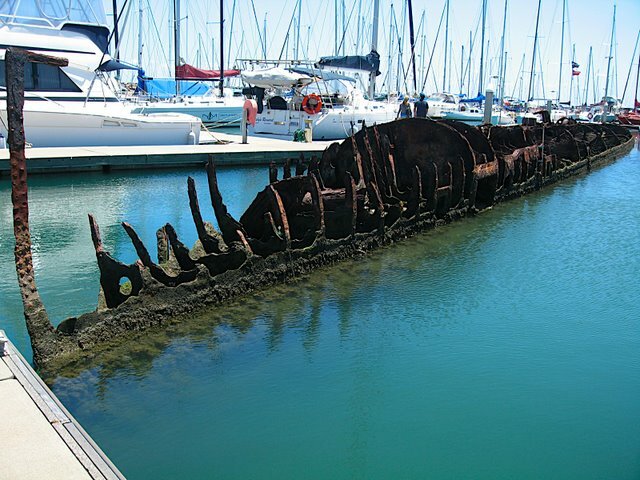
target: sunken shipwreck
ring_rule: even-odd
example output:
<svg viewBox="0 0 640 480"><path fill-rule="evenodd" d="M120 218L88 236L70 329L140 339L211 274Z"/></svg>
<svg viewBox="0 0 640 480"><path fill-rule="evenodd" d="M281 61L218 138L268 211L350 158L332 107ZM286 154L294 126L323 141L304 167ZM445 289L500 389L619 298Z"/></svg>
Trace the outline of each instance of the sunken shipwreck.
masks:
<svg viewBox="0 0 640 480"><path fill-rule="evenodd" d="M17 264L28 331L32 342L35 362L44 370L58 368L116 342L123 342L145 329L159 326L174 317L187 319L190 313L274 284L290 281L315 269L349 258L441 225L487 210L497 203L520 196L622 156L632 148L633 138L627 130L616 125L556 124L504 127L472 127L456 122L421 119L405 119L365 128L355 135L326 149L321 158L286 163L281 180L274 164L270 167L268 183L238 220L229 215L216 179L215 157L206 166L209 190L218 230L203 216L193 178L187 178L188 201L199 239L191 249L180 241L178 232L168 222L157 230L158 259L154 260L137 234L134 225L122 223L140 259L128 266L110 255L102 241L97 221L89 213L89 224L100 273L100 298L97 310L66 319L54 329L38 296L29 262L29 236L16 234L16 259L19 251L23 262Z"/></svg>

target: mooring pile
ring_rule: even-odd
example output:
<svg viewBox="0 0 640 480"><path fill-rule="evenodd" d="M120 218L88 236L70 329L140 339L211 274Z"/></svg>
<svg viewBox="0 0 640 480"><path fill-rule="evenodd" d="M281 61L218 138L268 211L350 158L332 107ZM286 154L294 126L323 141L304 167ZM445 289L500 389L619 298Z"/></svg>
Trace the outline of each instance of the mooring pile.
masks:
<svg viewBox="0 0 640 480"><path fill-rule="evenodd" d="M132 225L122 223L140 259L128 266L113 258L102 243L95 218L88 215L99 268L102 300L99 310L63 321L56 329L41 321L29 328L36 362L45 366L67 361L114 339L122 339L144 329L266 286L290 280L317 268L393 242L416 233L483 210L503 200L523 194L625 154L634 142L626 129L611 125L550 125L530 127L472 127L456 122L436 122L424 119L407 119L365 128L352 137L330 146L319 159L299 160L292 175L290 162L285 165L283 178L278 181L275 165L270 166L270 182L255 198L240 219L234 219L227 210L218 187L214 159L207 164L208 187L218 230L203 219L193 178L187 180L188 199L199 241L191 250L181 242L175 229L168 223L157 230L158 262L154 261Z"/></svg>

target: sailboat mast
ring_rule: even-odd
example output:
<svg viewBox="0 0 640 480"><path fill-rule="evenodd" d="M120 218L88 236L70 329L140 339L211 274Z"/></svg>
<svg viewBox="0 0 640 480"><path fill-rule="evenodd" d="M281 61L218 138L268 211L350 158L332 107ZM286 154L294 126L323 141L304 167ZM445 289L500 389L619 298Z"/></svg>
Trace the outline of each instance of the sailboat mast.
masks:
<svg viewBox="0 0 640 480"><path fill-rule="evenodd" d="M338 54L338 0L334 0L334 55L337 56Z"/></svg>
<svg viewBox="0 0 640 480"><path fill-rule="evenodd" d="M377 52L378 29L379 13L379 0L374 0L373 22L372 27L372 41L371 50ZM374 99L375 91L375 86L376 72L370 72L369 95L369 99L372 100Z"/></svg>
<svg viewBox="0 0 640 480"><path fill-rule="evenodd" d="M562 82L563 62L564 42L565 34L565 25L566 3L567 0L563 0L562 20L561 39L560 59L559 68L559 76L558 89L557 102L560 103ZM570 91L569 102L571 102L571 93ZM571 79L573 82L573 73Z"/></svg>
<svg viewBox="0 0 640 480"><path fill-rule="evenodd" d="M612 25L610 45L608 60L604 96L605 102L608 95L609 81L610 73L610 69L613 51L614 34L615 30L616 14L616 5L614 4L613 18Z"/></svg>
<svg viewBox="0 0 640 480"><path fill-rule="evenodd" d="M460 79L459 92L461 95L463 90L464 74L464 44L461 44L461 48L460 69Z"/></svg>
<svg viewBox="0 0 640 480"><path fill-rule="evenodd" d="M501 100L504 96L504 92L503 75L505 68L504 62L505 50L505 44L506 22L507 14L508 0L505 0L504 5L503 23L503 27L501 39L501 46L500 51L501 53L499 65L499 93Z"/></svg>
<svg viewBox="0 0 640 480"><path fill-rule="evenodd" d="M447 91L451 93L451 79L452 75L451 72L453 69L453 43L450 39L449 44L449 61L450 69L448 77Z"/></svg>
<svg viewBox="0 0 640 480"><path fill-rule="evenodd" d="M177 69L180 65L180 0L174 0L174 56L175 54L174 63L174 77L177 73ZM180 95L180 86L178 78L176 78L176 96Z"/></svg>
<svg viewBox="0 0 640 480"><path fill-rule="evenodd" d="M449 27L449 0L446 0L446 12L445 35L445 39L444 43L445 47L444 58L444 64L443 81L442 85L444 90L445 89L447 74L447 67L448 49L449 43L448 39Z"/></svg>
<svg viewBox="0 0 640 480"><path fill-rule="evenodd" d="M479 72L479 77L478 96L482 94L483 86L483 79L484 71L483 73L484 56L485 34L486 18L486 14L487 0L483 0L482 9L482 24L481 47L480 65Z"/></svg>
<svg viewBox="0 0 640 480"><path fill-rule="evenodd" d="M537 46L538 35L539 21L541 5L541 0L539 0L538 5L535 30L533 52L531 69L529 83L529 87L528 91L527 102L531 101L533 99L532 95L534 70L535 68L535 62Z"/></svg>
<svg viewBox="0 0 640 480"><path fill-rule="evenodd" d="M229 32L229 42L228 46L227 53L228 58L231 58L231 52L233 31L235 16L236 4L236 0L233 1L233 2L231 18L231 22ZM238 56L235 57L238 58Z"/></svg>
<svg viewBox="0 0 640 480"><path fill-rule="evenodd" d="M117 62L119 59L119 48L120 44L119 37L118 22L119 24L118 11L117 0L112 0L113 15L114 27L114 48L115 58Z"/></svg>
<svg viewBox="0 0 640 480"><path fill-rule="evenodd" d="M342 32L342 36L341 45L342 55L345 55L345 45L344 38L346 34L346 7L345 2L346 1L342 0L341 9L342 26L341 30Z"/></svg>
<svg viewBox="0 0 640 480"><path fill-rule="evenodd" d="M632 71L634 64L634 60L636 55L638 44L640 41L640 29L637 35L636 40L631 58L627 75L625 82L625 84L622 95L620 98L624 101L631 76Z"/></svg>
<svg viewBox="0 0 640 480"><path fill-rule="evenodd" d="M426 25L425 10L423 9L420 23L423 27L422 26L421 47L421 51L420 58L421 56L420 75L422 79L424 76L425 63L426 49L426 36L424 32L426 31Z"/></svg>
<svg viewBox="0 0 640 480"><path fill-rule="evenodd" d="M502 78L500 79L501 85L501 105L503 105L503 101L505 84L506 77L507 61L507 56L508 52L505 51L503 55L504 60L503 63Z"/></svg>
<svg viewBox="0 0 640 480"><path fill-rule="evenodd" d="M301 44L300 37L300 33L301 11L301 6L302 0L298 0L297 24L296 46L295 60L299 60L300 58L300 45Z"/></svg>
<svg viewBox="0 0 640 480"><path fill-rule="evenodd" d="M414 92L417 92L416 66L415 61L415 47L414 24L413 17L412 0L407 0L408 2L409 27L410 31L410 37L411 59L413 75L413 82Z"/></svg>
<svg viewBox="0 0 640 480"><path fill-rule="evenodd" d="M224 0L220 0L220 48L220 84L219 82L220 97L223 97L224 93L224 38Z"/></svg>
<svg viewBox="0 0 640 480"><path fill-rule="evenodd" d="M638 61L638 65L636 79L636 83L634 101L634 111L638 111L639 107L640 109L640 105L638 102L638 87L640 75L640 56L639 54Z"/></svg>
<svg viewBox="0 0 640 480"><path fill-rule="evenodd" d="M570 84L569 103L570 106L571 104L572 94L574 77L573 70L573 64L575 61L575 44L573 44L572 49L572 55L571 59L572 63L572 72Z"/></svg>
<svg viewBox="0 0 640 480"><path fill-rule="evenodd" d="M587 75L585 89L585 97L584 104L586 105L588 102L588 90L590 78L591 69L592 61L592 46L590 46L587 69Z"/></svg>
<svg viewBox="0 0 640 480"><path fill-rule="evenodd" d="M142 70L143 60L143 4L143 0L138 0L138 8L139 12L138 23L138 68Z"/></svg>

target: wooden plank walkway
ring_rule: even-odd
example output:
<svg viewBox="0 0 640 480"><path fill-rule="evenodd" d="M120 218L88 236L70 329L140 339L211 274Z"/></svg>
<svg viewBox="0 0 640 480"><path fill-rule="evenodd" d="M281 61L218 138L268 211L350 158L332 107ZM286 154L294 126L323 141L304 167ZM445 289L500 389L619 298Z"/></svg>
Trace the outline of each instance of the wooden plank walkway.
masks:
<svg viewBox="0 0 640 480"><path fill-rule="evenodd" d="M29 174L36 173L98 171L137 169L186 167L204 165L211 154L215 157L216 165L268 165L271 161L281 164L287 159L298 159L302 153L308 160L314 155L320 156L331 141L316 141L312 143L305 143L255 136L248 137L248 144L241 144L241 135L213 132L202 132L200 145L168 146L71 147L30 148L26 150ZM9 149L0 150L0 175L5 176L10 173L9 156ZM224 143L214 143L216 139Z"/></svg>
<svg viewBox="0 0 640 480"><path fill-rule="evenodd" d="M121 480L125 478L65 408L6 337L0 329L0 478L19 480L74 480L78 479L98 480Z"/></svg>

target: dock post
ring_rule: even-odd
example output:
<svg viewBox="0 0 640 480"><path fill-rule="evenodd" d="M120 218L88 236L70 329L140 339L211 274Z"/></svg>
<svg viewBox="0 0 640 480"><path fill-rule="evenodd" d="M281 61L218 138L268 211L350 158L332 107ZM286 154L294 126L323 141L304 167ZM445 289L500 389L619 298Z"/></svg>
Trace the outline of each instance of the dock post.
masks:
<svg viewBox="0 0 640 480"><path fill-rule="evenodd" d="M248 113L246 108L243 108L242 119L241 123L242 139L242 144L247 144L247 131L248 117Z"/></svg>
<svg viewBox="0 0 640 480"><path fill-rule="evenodd" d="M493 95L494 93L492 89L487 89L485 95L484 111L483 124L487 125L492 123L492 117Z"/></svg>
<svg viewBox="0 0 640 480"><path fill-rule="evenodd" d="M313 121L310 119L306 119L304 120L305 126L305 142L308 143L312 143L313 134L312 133L312 129L313 129L312 125Z"/></svg>

